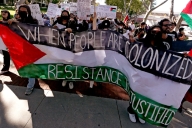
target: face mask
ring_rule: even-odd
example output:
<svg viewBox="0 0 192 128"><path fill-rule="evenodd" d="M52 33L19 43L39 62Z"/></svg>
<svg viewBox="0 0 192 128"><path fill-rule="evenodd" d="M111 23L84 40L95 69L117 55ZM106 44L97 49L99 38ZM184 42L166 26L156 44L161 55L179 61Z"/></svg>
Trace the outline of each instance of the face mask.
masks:
<svg viewBox="0 0 192 128"><path fill-rule="evenodd" d="M21 19L25 18L29 17L28 16L27 12L23 11L20 11L18 12L20 17L21 17Z"/></svg>
<svg viewBox="0 0 192 128"><path fill-rule="evenodd" d="M62 16L60 17L64 20L69 20L69 17L67 16Z"/></svg>
<svg viewBox="0 0 192 128"><path fill-rule="evenodd" d="M140 38L143 38L145 34L140 34Z"/></svg>

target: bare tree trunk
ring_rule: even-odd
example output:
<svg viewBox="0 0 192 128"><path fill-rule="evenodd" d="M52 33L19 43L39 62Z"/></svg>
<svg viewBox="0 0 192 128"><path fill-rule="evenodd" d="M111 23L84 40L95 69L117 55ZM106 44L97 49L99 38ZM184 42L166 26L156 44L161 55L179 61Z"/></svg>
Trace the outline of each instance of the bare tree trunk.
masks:
<svg viewBox="0 0 192 128"><path fill-rule="evenodd" d="M164 0L163 2L156 6L152 8L152 5L154 0L150 0L150 3L148 11L147 11L143 20L145 22L146 22L148 17L151 12L162 5L168 1L169 0Z"/></svg>
<svg viewBox="0 0 192 128"><path fill-rule="evenodd" d="M183 20L183 19L180 15L177 21L175 31L178 31Z"/></svg>
<svg viewBox="0 0 192 128"><path fill-rule="evenodd" d="M130 0L129 5L128 3L128 8L127 8L126 12L128 15L128 12L132 3L133 0Z"/></svg>
<svg viewBox="0 0 192 128"><path fill-rule="evenodd" d="M169 18L172 22L174 19L173 20L174 14L174 0L171 0L171 4L169 16Z"/></svg>

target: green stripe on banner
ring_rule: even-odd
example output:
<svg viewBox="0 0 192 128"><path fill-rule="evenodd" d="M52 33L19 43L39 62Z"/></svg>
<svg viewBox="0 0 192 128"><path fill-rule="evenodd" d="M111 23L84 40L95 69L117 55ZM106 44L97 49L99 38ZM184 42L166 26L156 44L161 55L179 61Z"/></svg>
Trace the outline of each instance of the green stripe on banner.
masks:
<svg viewBox="0 0 192 128"><path fill-rule="evenodd" d="M192 21L191 17L188 16L188 14L182 13L180 14L182 17L190 27L191 29L192 27Z"/></svg>
<svg viewBox="0 0 192 128"><path fill-rule="evenodd" d="M139 94L131 90L131 96L130 94L131 99L132 107L135 112L139 117L143 119L147 122L154 125L165 127L169 126L168 125L171 121L177 110L177 109L172 106L169 106L161 104L157 102Z"/></svg>
<svg viewBox="0 0 192 128"><path fill-rule="evenodd" d="M132 107L139 117L143 119L147 122L154 125L166 127L169 124L177 109L172 107L173 106L167 106L159 103L135 92L130 89L130 86L126 76L121 72L115 69L104 66L92 67L79 66L62 64L32 64L27 66L26 66L18 70L20 76L30 78L53 79L51 80L61 79L73 81L91 80L97 82L105 82L114 84L119 86L123 88L130 95L132 104Z"/></svg>
<svg viewBox="0 0 192 128"><path fill-rule="evenodd" d="M115 84L121 87L126 91L129 92L129 84L126 76L121 72L115 69L104 66L92 67L77 66L73 65L59 64L32 64L21 68L18 71L21 77L34 78L49 79L53 80L60 79L74 81L88 80L92 80L98 82L105 82Z"/></svg>

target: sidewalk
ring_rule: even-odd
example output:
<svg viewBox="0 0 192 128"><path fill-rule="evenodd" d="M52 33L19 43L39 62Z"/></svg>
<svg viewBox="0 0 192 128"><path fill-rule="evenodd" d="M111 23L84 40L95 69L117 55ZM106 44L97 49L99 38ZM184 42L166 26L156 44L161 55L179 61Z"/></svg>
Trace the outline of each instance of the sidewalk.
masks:
<svg viewBox="0 0 192 128"><path fill-rule="evenodd" d="M29 96L24 96L25 87L14 86L10 85L5 85L0 84L0 127L3 128L134 128L154 128L154 126L147 124L133 123L129 121L128 116L126 112L126 108L128 104L128 101L116 100L112 99L95 97L91 96L80 96L76 94L72 94L61 92L47 90L35 89L33 93ZM173 119L169 127L172 128L188 128L192 127L192 113L185 112L181 114L177 113ZM184 107L188 107L192 108L192 105L188 103L185 103Z"/></svg>
<svg viewBox="0 0 192 128"><path fill-rule="evenodd" d="M23 83L22 78L15 77L11 77L7 76L0 76L0 94L0 128L156 128L148 123L143 125L139 123L134 123L130 122L126 109L128 105L128 101L120 100L115 99L92 96L87 96L82 93L75 94L63 92L55 91L49 88L41 87L40 89L36 88L33 93L29 96L24 95L26 87L21 87L26 85L27 81L25 79ZM168 128L192 128L192 113L183 110L183 114L177 113ZM192 104L185 101L184 107L192 110ZM9 81L19 81L18 83L14 82L16 84L11 85ZM0 69L2 65L1 57L0 58ZM11 71L15 70L13 64ZM57 89L56 90L60 88L56 85ZM20 80L14 80L16 79L22 79ZM93 88L93 90L97 88ZM16 85L19 84L20 86Z"/></svg>

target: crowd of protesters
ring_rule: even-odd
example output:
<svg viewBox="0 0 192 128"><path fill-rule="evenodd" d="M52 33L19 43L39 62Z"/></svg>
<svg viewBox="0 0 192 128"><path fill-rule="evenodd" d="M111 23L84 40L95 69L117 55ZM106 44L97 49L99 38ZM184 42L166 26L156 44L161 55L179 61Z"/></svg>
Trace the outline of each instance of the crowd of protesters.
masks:
<svg viewBox="0 0 192 128"><path fill-rule="evenodd" d="M82 20L73 14L65 10L63 10L60 16L56 18L49 18L46 14L42 14L42 16L44 20L44 25L47 26L51 26L56 29L62 29L67 32L69 33L100 29L103 30L108 30L115 31L119 33L124 35L131 43L137 42L141 42L145 45L151 47L155 47L163 50L167 50L171 48L171 45L172 41L180 41L187 40L187 36L185 35L184 28L180 28L178 34L174 29L177 23L171 22L167 19L163 19L157 24L149 27L145 22L141 22L138 27L135 26L135 22L134 20L126 21L125 23L117 19L111 20L113 19L97 19L96 14L95 12L91 17L90 20ZM15 13L14 18L11 19L9 11L5 10L2 10L1 13L2 18L1 22L8 22L8 24L12 24L14 22L19 22L33 24L38 24L38 21L32 17L30 8L26 5L21 5ZM9 71L10 61L10 57L8 52L4 50L3 49L4 61L4 65L2 69L0 74L3 74ZM35 78L29 78L28 81L27 88L25 92L26 95L30 95L33 91L35 82ZM135 114L133 110L130 105L127 110L128 110L129 115L130 119L132 122L136 122L136 119ZM72 90L73 86L73 82L69 82L69 86ZM64 87L67 83L67 81L63 81L62 84ZM145 121L139 118L140 123L145 123ZM93 82L89 82L92 83L93 85Z"/></svg>

